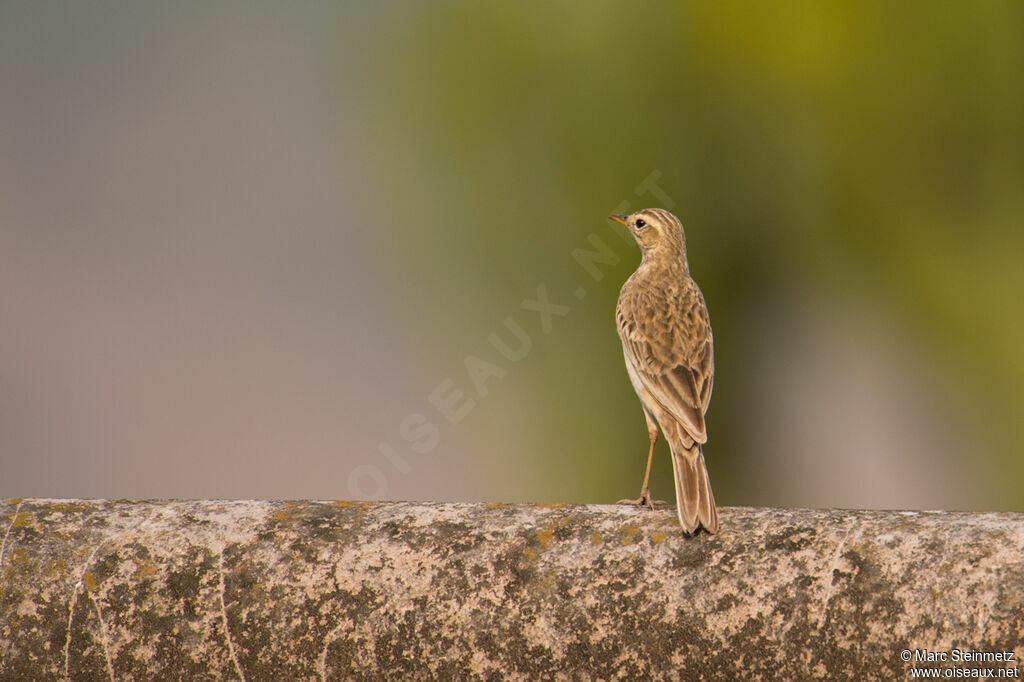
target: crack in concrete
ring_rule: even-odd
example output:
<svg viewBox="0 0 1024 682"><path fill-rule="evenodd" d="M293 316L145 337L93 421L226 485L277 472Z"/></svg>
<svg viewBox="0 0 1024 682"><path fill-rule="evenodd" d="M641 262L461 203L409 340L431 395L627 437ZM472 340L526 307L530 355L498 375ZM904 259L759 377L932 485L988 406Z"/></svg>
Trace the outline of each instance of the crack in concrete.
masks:
<svg viewBox="0 0 1024 682"><path fill-rule="evenodd" d="M223 621L226 639L230 655L236 670L242 682L247 681L237 656L230 631L225 597L226 587L224 568L224 553L222 548L219 553L219 596L221 608L221 614Z"/></svg>
<svg viewBox="0 0 1024 682"><path fill-rule="evenodd" d="M856 519L844 535L834 551L832 555L827 573L829 581L827 584L828 590L822 609L817 628L820 631L826 620L830 602L836 592L835 581L832 579L842 557L842 552L855 530L859 536L862 526L860 519Z"/></svg>
<svg viewBox="0 0 1024 682"><path fill-rule="evenodd" d="M72 640L72 635L73 617L80 589L84 586L84 581L87 570L99 549L110 538L105 538L94 547L82 568L78 580L75 585L70 601L67 625L66 641L64 651L64 675L66 679L70 680L70 652Z"/></svg>
<svg viewBox="0 0 1024 682"><path fill-rule="evenodd" d="M79 591L84 587L85 577L91 564L99 550L107 543L111 541L120 541L123 537L140 529L149 522L158 514L160 510L156 510L141 522L130 528L122 530L102 539L92 550L82 567L78 580L75 584L70 600L67 624L67 631L64 652L64 677L70 681L70 652L72 641L73 616L77 602ZM105 624L99 611L99 607L94 598L89 594L96 608L101 625L102 639L106 639ZM105 651L107 658L108 671L112 680L114 677L112 663L109 653Z"/></svg>
<svg viewBox="0 0 1024 682"><path fill-rule="evenodd" d="M89 591L89 595L95 609L100 625L101 643L103 648L107 669L111 682L114 682L115 676L109 646L108 636L105 622L98 602L93 594Z"/></svg>
<svg viewBox="0 0 1024 682"><path fill-rule="evenodd" d="M321 682L327 682L327 656L329 647L337 637L346 623L342 622L335 626L325 637L324 645L319 658L319 673Z"/></svg>
<svg viewBox="0 0 1024 682"><path fill-rule="evenodd" d="M2 542L0 542L0 566L2 566L5 551L8 538L12 529L17 521L20 510L25 501L23 500L18 503L11 519L11 521L4 535Z"/></svg>

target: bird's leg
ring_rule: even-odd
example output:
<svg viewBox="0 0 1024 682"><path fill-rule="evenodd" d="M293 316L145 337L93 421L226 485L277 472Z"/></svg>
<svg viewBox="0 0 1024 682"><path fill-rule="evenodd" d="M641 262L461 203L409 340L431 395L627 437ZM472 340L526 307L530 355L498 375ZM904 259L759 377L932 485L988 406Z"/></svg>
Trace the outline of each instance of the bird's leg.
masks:
<svg viewBox="0 0 1024 682"><path fill-rule="evenodd" d="M654 449L658 434L656 430L650 432L650 445L648 459L646 464L645 473L642 485L640 506L645 504L650 507L653 507L653 501L651 498L648 485Z"/></svg>
<svg viewBox="0 0 1024 682"><path fill-rule="evenodd" d="M658 436L658 429L648 417L649 435L650 445L648 458L641 490L640 497L634 500L626 499L617 501L620 504L631 504L643 507L653 508L655 503L662 503L662 501L654 501L651 497L648 485L655 444Z"/></svg>

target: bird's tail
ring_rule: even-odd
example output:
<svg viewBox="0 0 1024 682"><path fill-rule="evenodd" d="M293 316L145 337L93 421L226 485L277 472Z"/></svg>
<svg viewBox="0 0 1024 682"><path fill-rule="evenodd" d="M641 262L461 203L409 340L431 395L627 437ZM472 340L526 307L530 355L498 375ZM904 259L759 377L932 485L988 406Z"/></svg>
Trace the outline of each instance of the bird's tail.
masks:
<svg viewBox="0 0 1024 682"><path fill-rule="evenodd" d="M683 447L682 443L670 442L676 490L677 511L680 523L686 532L692 534L702 525L708 533L715 534L718 529L718 520L716 507L700 443L693 442L689 449Z"/></svg>

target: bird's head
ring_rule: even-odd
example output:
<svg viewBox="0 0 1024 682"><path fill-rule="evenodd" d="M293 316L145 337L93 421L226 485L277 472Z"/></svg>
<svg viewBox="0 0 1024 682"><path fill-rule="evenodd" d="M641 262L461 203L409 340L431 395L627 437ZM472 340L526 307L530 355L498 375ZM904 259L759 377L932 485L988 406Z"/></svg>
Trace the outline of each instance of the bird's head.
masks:
<svg viewBox="0 0 1024 682"><path fill-rule="evenodd" d="M652 256L682 256L685 263L685 236L682 224L677 217L668 211L658 208L646 208L629 215L611 215L609 218L627 227L634 237L641 249L645 258Z"/></svg>

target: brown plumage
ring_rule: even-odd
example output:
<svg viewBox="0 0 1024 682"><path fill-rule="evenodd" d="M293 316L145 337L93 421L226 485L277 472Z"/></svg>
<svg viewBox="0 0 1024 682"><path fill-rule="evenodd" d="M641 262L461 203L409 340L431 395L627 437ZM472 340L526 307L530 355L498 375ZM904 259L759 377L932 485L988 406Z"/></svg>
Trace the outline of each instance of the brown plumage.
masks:
<svg viewBox="0 0 1024 682"><path fill-rule="evenodd" d="M701 525L710 534L718 530L717 513L702 451L707 436L704 416L711 396L714 374L712 331L703 295L689 273L683 227L677 217L661 208L643 209L629 216L615 215L610 217L628 228L642 249L642 263L621 288L616 314L628 374L642 404L649 432L650 448L640 499L625 502L651 505L648 483L652 456L659 426L670 446L675 480L678 518L685 531L693 534Z"/></svg>

